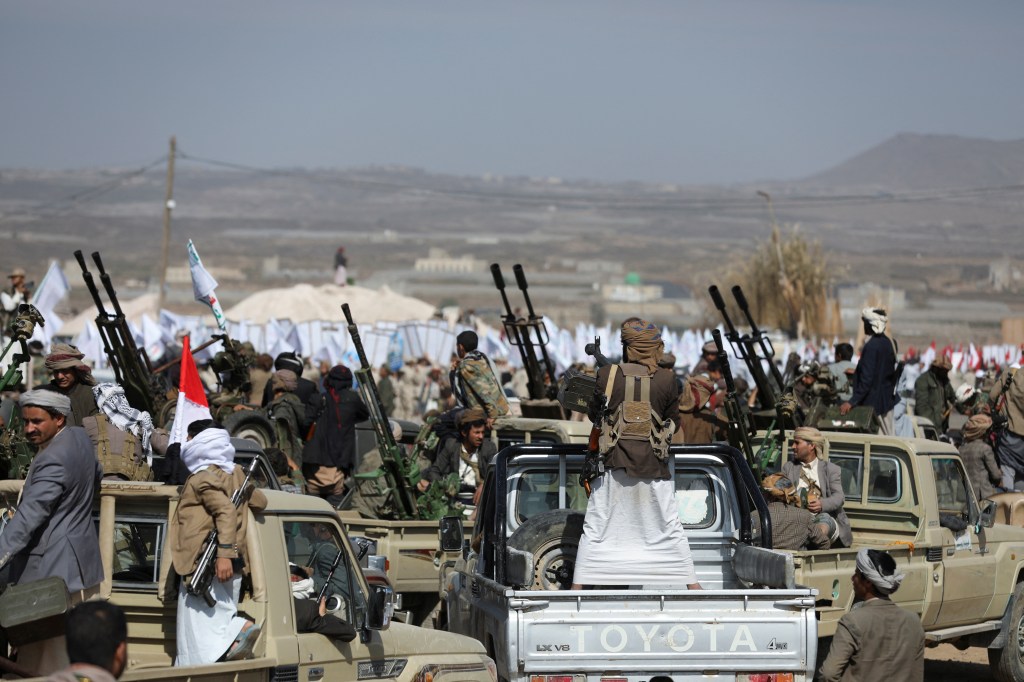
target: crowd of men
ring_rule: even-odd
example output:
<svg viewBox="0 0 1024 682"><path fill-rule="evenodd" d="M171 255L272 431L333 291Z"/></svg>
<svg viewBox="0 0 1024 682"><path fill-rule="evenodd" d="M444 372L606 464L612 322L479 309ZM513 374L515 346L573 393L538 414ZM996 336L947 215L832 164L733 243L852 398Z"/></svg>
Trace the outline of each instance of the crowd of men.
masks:
<svg viewBox="0 0 1024 682"><path fill-rule="evenodd" d="M794 432L791 460L763 484L778 548L801 549L852 545L838 468L820 458L825 437L814 425L814 416L831 407L844 416L856 408L870 408L870 419L880 433L901 435L914 414L925 418L960 447L974 487L981 497L1017 488L1024 479L1024 375L1011 369L952 387L949 359L941 355L916 376L900 364L896 342L886 334L887 318L883 310L865 309L862 316L867 340L856 364L849 344L837 345L834 362L824 367L807 364L788 368L789 384L805 425ZM623 561L641 556L645 584L683 584L699 590L683 529L669 502L674 490L665 466L669 442L706 443L723 439L723 368L714 344L706 344L690 375L678 377L654 324L632 317L622 327L623 360L597 372L597 392L607 407L600 419L603 472L593 480L573 583L581 588L621 581ZM93 492L101 476L122 475L99 466L89 425L100 420L133 437L137 458L156 452L184 463L186 491L201 476L210 477L220 505L238 481L229 439L218 423L201 423L178 448L161 440L149 416L129 406L118 386L98 385L77 348L56 342L45 360L51 383L19 396L26 437L38 450L29 472L19 510L0 535L0 564L12 583L59 574L80 602L94 597L102 575L95 529L91 522ZM359 465L353 427L370 415L348 366L312 366L293 353L257 356L249 374L248 400L236 409L258 410L286 425L289 436L268 452L284 489L320 496L337 505ZM526 375L496 364L479 351L476 333L462 332L447 371L425 359L397 370L379 367L377 384L385 416L418 420L431 413L457 413L456 432L424 467L419 491L454 472L466 490L478 492L495 451L486 432L512 410L507 395L526 397ZM204 652L179 652L181 663L250 655L259 627L232 614L214 647L193 621L179 622L179 641ZM859 557L854 583L859 599L884 603L899 583L891 558L879 552ZM203 528L213 527L213 502L196 495L194 520L176 519L180 538L204 537ZM228 590L217 599L235 604L244 557L226 551L216 573ZM841 627L843 650L852 659L871 646L858 638L871 638L859 614ZM199 549L183 539L175 554L175 569L185 577L193 566ZM20 651L18 660L45 670L55 642L42 642L40 652ZM757 392L737 381L737 391L753 406ZM212 392L219 380L208 368L203 374ZM967 419L959 429L949 429L953 414ZM906 619L879 609L877 618ZM184 595L178 612L187 614L190 608Z"/></svg>

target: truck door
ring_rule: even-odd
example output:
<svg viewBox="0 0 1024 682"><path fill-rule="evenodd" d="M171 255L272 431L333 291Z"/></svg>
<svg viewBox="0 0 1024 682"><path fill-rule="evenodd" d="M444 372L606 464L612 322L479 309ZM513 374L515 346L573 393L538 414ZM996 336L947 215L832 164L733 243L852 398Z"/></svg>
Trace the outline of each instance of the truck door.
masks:
<svg viewBox="0 0 1024 682"><path fill-rule="evenodd" d="M934 474L942 541L943 589L939 620L945 627L963 622L975 622L984 615L993 597L994 562L986 556L974 527L970 522L977 517L976 506L967 483L967 478L961 462L957 457L937 455L930 458Z"/></svg>
<svg viewBox="0 0 1024 682"><path fill-rule="evenodd" d="M292 577L294 599L314 599L325 584L335 558L341 552L341 557L330 581L327 593L336 599L338 610L327 617L340 619L352 624L358 631L367 610L367 588L336 523L324 517L306 516L282 517L287 552L288 572ZM398 677L407 661L399 655L391 631L373 631L368 642L361 642L359 636L347 643L309 630L311 623L298 623L293 607L292 621L297 636L299 660L298 680L307 681Z"/></svg>

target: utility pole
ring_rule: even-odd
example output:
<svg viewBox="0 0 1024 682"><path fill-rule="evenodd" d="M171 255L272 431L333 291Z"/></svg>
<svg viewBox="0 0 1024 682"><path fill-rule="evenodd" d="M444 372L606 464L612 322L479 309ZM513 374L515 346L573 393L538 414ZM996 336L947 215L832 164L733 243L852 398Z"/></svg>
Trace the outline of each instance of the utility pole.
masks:
<svg viewBox="0 0 1024 682"><path fill-rule="evenodd" d="M174 168L176 153L176 139L174 135L170 139L170 149L168 158L165 201L164 207L163 222L162 256L161 260L160 279L158 298L157 316L164 306L166 291L166 278L169 256L171 224L171 216L175 203L173 197Z"/></svg>

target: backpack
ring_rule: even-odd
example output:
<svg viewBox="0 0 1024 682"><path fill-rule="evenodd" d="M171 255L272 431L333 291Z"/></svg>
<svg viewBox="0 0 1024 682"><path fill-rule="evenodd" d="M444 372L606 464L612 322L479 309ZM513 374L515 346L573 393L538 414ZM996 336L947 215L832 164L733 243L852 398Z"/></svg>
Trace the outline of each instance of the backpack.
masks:
<svg viewBox="0 0 1024 682"><path fill-rule="evenodd" d="M613 412L607 414L601 426L599 448L602 453L607 453L621 440L647 442L651 445L654 454L661 463L668 460L668 447L676 425L669 419L662 419L654 410L651 404L650 395L651 376L645 366L634 363L623 363L619 365L612 365L609 373L605 391L606 398L610 401L615 381L616 372L621 370L625 380L624 400Z"/></svg>

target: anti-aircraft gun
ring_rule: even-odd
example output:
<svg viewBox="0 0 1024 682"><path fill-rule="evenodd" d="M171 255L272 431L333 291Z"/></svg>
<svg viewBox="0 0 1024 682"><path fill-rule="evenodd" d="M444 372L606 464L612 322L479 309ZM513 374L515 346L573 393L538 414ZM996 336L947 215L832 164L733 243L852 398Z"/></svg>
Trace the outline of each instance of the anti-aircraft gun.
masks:
<svg viewBox="0 0 1024 682"><path fill-rule="evenodd" d="M114 288L109 274L105 269L99 252L93 252L91 256L99 272L102 283L114 312L107 310L81 250L76 250L74 254L82 270L83 278L97 308L96 324L110 365L115 374L115 380L124 390L126 398L131 406L139 410L148 411L155 419L169 399L169 387L164 379L153 373L150 359L144 348L138 347L132 334Z"/></svg>
<svg viewBox="0 0 1024 682"><path fill-rule="evenodd" d="M10 364L0 381L0 394L17 385L22 381L21 366L29 360L28 340L33 335L36 325L45 326L44 319L35 307L29 304L20 304L9 326L10 340L0 355L2 361L17 345L17 349L10 357ZM0 436L0 477L12 479L24 479L35 451L24 437L20 412L15 404L5 419Z"/></svg>
<svg viewBox="0 0 1024 682"><path fill-rule="evenodd" d="M528 291L528 284L521 264L514 264L513 270L518 286L524 297L529 316L525 318L515 315L505 290L506 286L499 264L493 263L490 268L495 284L501 295L506 313L502 318L507 339L518 349L528 380L529 399L520 401L522 416L527 417L558 419L566 418L558 399L558 387L555 381L556 369L547 352L548 334L543 318L535 313Z"/></svg>
<svg viewBox="0 0 1024 682"><path fill-rule="evenodd" d="M459 481L456 473L432 483L425 493L418 494L417 485L422 478L419 466L396 441L381 401L371 365L368 360L349 306L346 302L342 307L352 342L360 362L360 367L354 371L361 396L368 409L381 461L380 467L374 471L354 475L359 494L365 498L375 500L375 513L382 518L402 520L414 519L436 520L459 510L453 510L449 502L459 491ZM346 508L350 498L341 504Z"/></svg>

